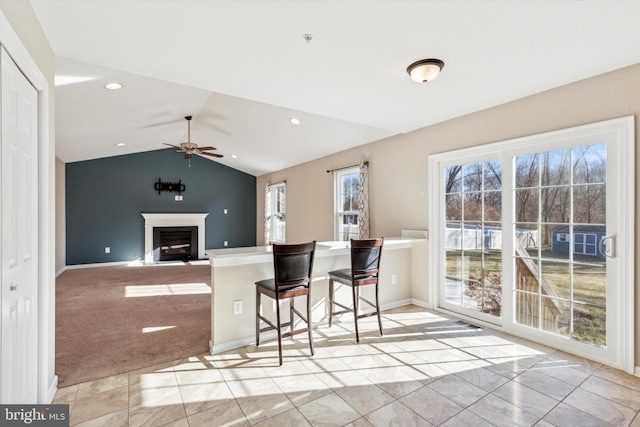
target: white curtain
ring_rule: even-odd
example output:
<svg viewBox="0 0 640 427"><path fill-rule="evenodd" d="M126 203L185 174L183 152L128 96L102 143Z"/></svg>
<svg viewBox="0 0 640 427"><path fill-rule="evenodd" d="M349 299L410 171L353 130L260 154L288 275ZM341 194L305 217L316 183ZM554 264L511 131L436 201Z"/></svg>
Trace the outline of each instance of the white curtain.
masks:
<svg viewBox="0 0 640 427"><path fill-rule="evenodd" d="M272 199L271 194L271 184L267 183L265 187L264 215L264 245L269 245L271 238L271 215L272 211L271 202Z"/></svg>
<svg viewBox="0 0 640 427"><path fill-rule="evenodd" d="M368 183L369 179L368 168L368 162L360 162L359 167L359 182L360 180L358 199L359 207L358 211L359 231L359 239L369 239L369 200Z"/></svg>

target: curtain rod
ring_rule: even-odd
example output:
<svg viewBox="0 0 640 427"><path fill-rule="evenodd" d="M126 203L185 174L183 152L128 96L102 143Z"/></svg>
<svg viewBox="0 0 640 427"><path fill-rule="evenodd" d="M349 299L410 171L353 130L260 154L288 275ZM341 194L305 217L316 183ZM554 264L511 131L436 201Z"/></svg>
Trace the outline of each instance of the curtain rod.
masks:
<svg viewBox="0 0 640 427"><path fill-rule="evenodd" d="M360 166L360 163L356 164L339 168L327 170L326 172L329 173L333 173L333 172L351 168L356 166ZM369 165L369 163L368 161L364 161L363 164L367 166Z"/></svg>
<svg viewBox="0 0 640 427"><path fill-rule="evenodd" d="M267 183L267 185L271 186L281 184L286 184L286 180L282 180L282 181L271 183Z"/></svg>

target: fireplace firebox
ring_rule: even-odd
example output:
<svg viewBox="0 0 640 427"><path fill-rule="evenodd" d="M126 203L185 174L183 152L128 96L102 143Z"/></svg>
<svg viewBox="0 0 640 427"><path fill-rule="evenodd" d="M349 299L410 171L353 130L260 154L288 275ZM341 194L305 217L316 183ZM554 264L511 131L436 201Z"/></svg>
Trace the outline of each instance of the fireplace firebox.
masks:
<svg viewBox="0 0 640 427"><path fill-rule="evenodd" d="M153 227L153 254L154 262L163 261L170 261L181 260L185 261L198 259L198 226L188 226L184 227Z"/></svg>

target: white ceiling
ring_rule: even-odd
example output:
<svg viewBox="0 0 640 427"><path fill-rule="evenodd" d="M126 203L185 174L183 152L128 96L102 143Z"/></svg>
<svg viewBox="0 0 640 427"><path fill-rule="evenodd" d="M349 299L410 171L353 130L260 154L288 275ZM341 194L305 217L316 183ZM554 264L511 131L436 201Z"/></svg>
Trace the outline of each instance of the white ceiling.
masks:
<svg viewBox="0 0 640 427"><path fill-rule="evenodd" d="M194 115L191 142L216 146L225 157L215 161L257 176L376 140L444 121L579 80L640 62L640 1L185 1L30 0L56 56L56 156L67 162L160 149L186 140L185 115ZM414 83L405 72L408 64L423 58L439 58L446 63L440 78L426 84ZM107 91L102 84L117 80L125 86L120 91ZM289 118L296 116L303 124L291 126ZM313 34L313 40L307 44L302 35Z"/></svg>

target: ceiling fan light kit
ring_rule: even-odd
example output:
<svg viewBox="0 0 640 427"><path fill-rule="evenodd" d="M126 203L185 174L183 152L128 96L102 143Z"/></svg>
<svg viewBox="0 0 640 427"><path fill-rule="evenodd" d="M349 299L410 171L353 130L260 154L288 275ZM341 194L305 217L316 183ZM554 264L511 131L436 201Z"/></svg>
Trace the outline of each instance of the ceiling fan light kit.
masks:
<svg viewBox="0 0 640 427"><path fill-rule="evenodd" d="M437 59L423 59L413 63L407 68L407 72L415 82L423 83L434 80L437 77L444 66L444 61Z"/></svg>
<svg viewBox="0 0 640 427"><path fill-rule="evenodd" d="M221 158L224 156L220 154L207 152L210 150L217 150L217 148L212 146L200 147L196 144L191 142L190 137L190 123L192 119L192 116L184 116L188 124L188 135L187 142L182 143L178 146L171 144L165 143L163 144L179 149L176 151L184 153L184 159L189 160L189 168L190 166L190 160L193 154L197 154L204 155L212 157Z"/></svg>

